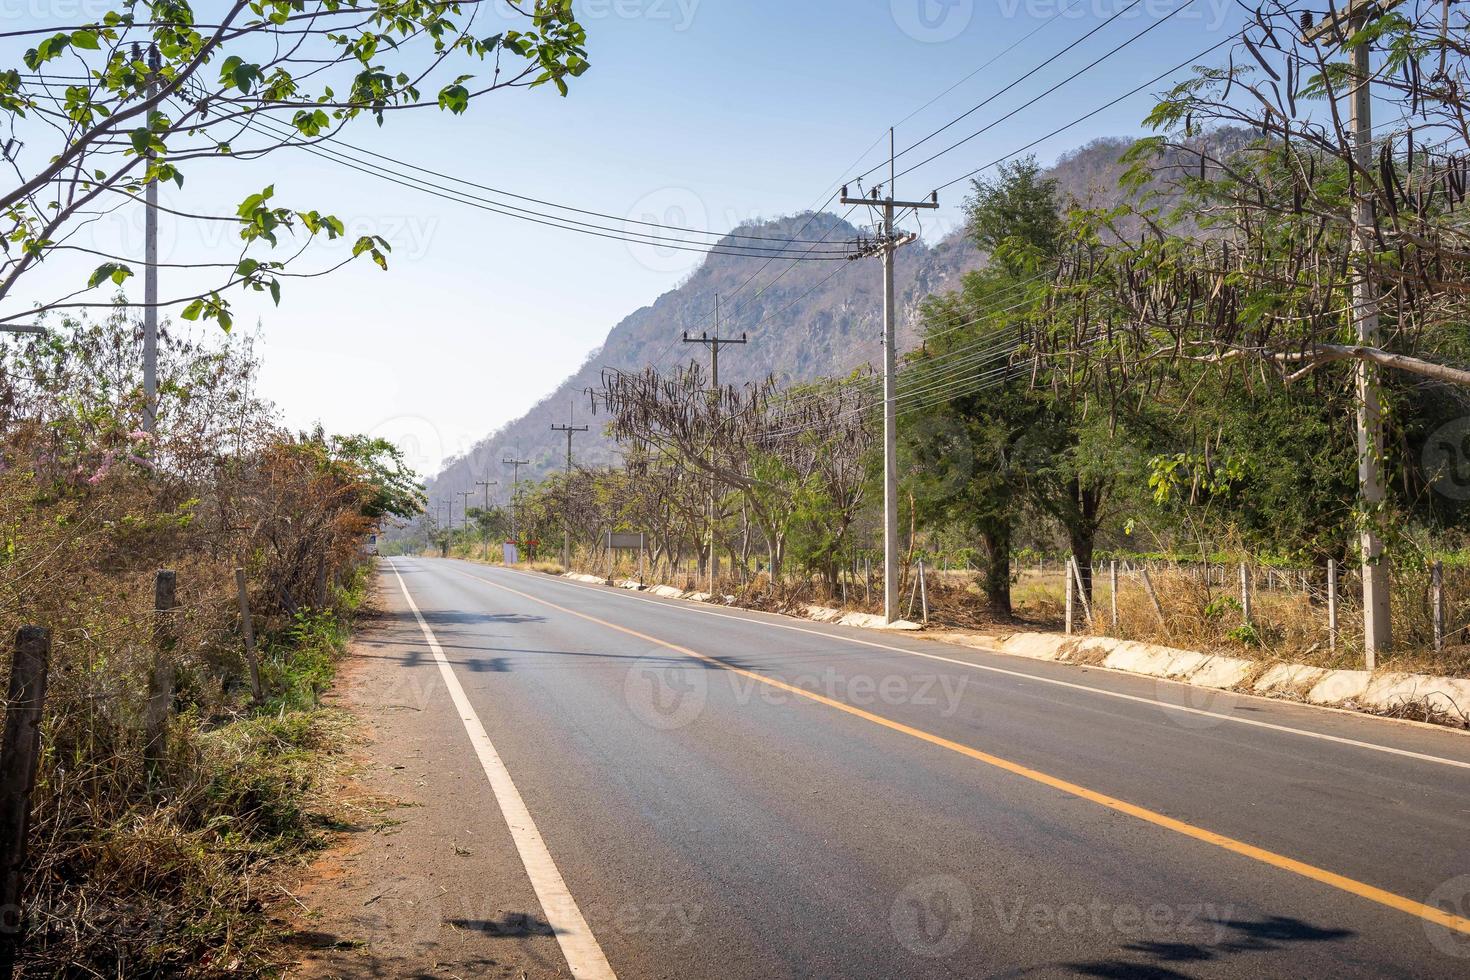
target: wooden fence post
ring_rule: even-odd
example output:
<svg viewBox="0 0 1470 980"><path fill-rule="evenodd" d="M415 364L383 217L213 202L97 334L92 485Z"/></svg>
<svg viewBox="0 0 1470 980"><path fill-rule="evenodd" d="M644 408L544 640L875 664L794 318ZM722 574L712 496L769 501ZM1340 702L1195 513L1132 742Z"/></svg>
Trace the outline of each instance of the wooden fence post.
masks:
<svg viewBox="0 0 1470 980"><path fill-rule="evenodd" d="M1253 621L1252 612L1252 602L1250 578L1247 563L1241 562L1239 568L1241 599L1241 604L1243 616L1244 625L1252 625Z"/></svg>
<svg viewBox="0 0 1470 980"><path fill-rule="evenodd" d="M927 597L926 570L924 560L920 559L918 565L918 572L919 574L918 583L921 599L923 624L927 626L929 621L929 609Z"/></svg>
<svg viewBox="0 0 1470 980"><path fill-rule="evenodd" d="M1436 559L1431 566L1433 629L1434 649L1436 653L1443 653L1445 634L1445 610L1443 590L1443 570L1442 561Z"/></svg>
<svg viewBox="0 0 1470 980"><path fill-rule="evenodd" d="M1119 626L1118 597L1118 564L1116 559L1110 559L1110 584L1111 626L1114 632L1118 632Z"/></svg>
<svg viewBox="0 0 1470 980"><path fill-rule="evenodd" d="M17 632L10 676L3 742L0 746L0 977L10 978L21 947L23 922L21 911L22 877L35 776L40 752L40 724L46 689L51 633L42 627L24 626Z"/></svg>
<svg viewBox="0 0 1470 980"><path fill-rule="evenodd" d="M1151 580L1146 564L1141 564L1139 568L1141 579L1156 615L1160 628L1167 632L1166 622L1163 610Z"/></svg>
<svg viewBox="0 0 1470 980"><path fill-rule="evenodd" d="M253 626L248 597L245 569L235 568L235 577L245 654L249 671L253 698L257 702L262 701L262 690L259 665L253 632Z"/></svg>
<svg viewBox="0 0 1470 980"><path fill-rule="evenodd" d="M175 678L174 648L177 643L176 605L176 572L169 570L159 570L155 575L153 636L154 660L151 672L145 718L145 757L151 764L160 761L166 756L166 739L169 716L174 696Z"/></svg>
<svg viewBox="0 0 1470 980"><path fill-rule="evenodd" d="M1335 651L1337 647L1338 635L1337 578L1337 564L1336 559L1329 558L1328 563L1327 580L1328 594L1329 649Z"/></svg>
<svg viewBox="0 0 1470 980"><path fill-rule="evenodd" d="M873 579L870 555L864 554L865 581L865 602L870 604L872 600L872 595Z"/></svg>
<svg viewBox="0 0 1470 980"><path fill-rule="evenodd" d="M1094 620L1089 600L1080 575L1080 566L1074 555L1070 560L1071 572L1076 581L1076 592L1083 610L1086 625L1091 630L1094 626Z"/></svg>
<svg viewBox="0 0 1470 980"><path fill-rule="evenodd" d="M1064 579L1065 613L1065 633L1071 635L1074 630L1074 590L1073 579L1071 573L1072 559L1070 555L1066 560Z"/></svg>

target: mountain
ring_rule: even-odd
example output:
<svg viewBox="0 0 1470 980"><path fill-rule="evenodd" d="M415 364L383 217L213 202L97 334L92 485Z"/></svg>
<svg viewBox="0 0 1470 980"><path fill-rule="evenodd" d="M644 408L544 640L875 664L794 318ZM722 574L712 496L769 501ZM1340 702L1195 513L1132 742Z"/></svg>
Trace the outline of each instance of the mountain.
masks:
<svg viewBox="0 0 1470 980"><path fill-rule="evenodd" d="M619 322L581 368L523 416L495 431L464 455L449 460L429 484L431 499L470 489L488 473L504 482L502 458L530 459L520 477L534 480L564 465L565 442L549 430L552 423L565 423L568 403L578 404L578 418L593 430L576 438L577 460L592 465L613 461L615 448L600 430L604 417L587 418L585 389L599 387L603 369L639 370L653 363L666 370L693 356L707 364L707 349L680 343L681 332L711 331L716 294L734 298L722 307L719 336L748 335L748 344L721 349L721 383L739 384L773 375L785 383L844 373L881 357L882 279L878 260L792 262L777 256L746 289L738 289L766 259L714 253L681 284ZM900 304L899 349L917 346L916 306L927 294L956 287L961 274L982 265L982 257L962 234L953 234L932 245L919 241L900 250L895 272ZM742 225L735 233L760 237L845 242L857 238L861 230L833 214L819 212Z"/></svg>
<svg viewBox="0 0 1470 980"><path fill-rule="evenodd" d="M842 374L880 359L882 283L877 261L800 262L772 282L790 260L713 254L684 282L619 322L581 368L523 416L493 432L463 456L450 459L429 483L430 499L447 498L491 474L504 483L503 458L529 459L521 478L535 480L563 465L565 442L550 431L551 424L565 422L568 403L576 402L585 423L586 389L599 387L603 369L640 370L653 363L666 371L690 356L707 357L706 351L679 343L681 332L710 330L716 293L729 298L719 329L720 336L749 335L748 345L729 348L721 360L721 383L755 381L772 374L785 383ZM956 288L963 274L984 265L984 259L960 229L931 244L921 240L899 251L895 276L900 304L898 347L903 351L918 345L916 307L927 295ZM1129 138L1101 138L1062 156L1048 173L1058 181L1063 199L1084 206L1108 206L1122 199L1117 180L1125 168L1117 160L1133 143ZM845 242L858 236L860 230L832 213L809 213L742 225L734 233L771 238ZM592 417L592 430L576 439L577 460L592 465L613 461L616 447L600 432L604 419ZM1213 153L1229 153L1245 145L1249 130L1220 130L1204 138ZM1136 226L1127 222L1119 231L1132 235ZM1179 163L1166 158L1161 171ZM745 281L765 265L748 288Z"/></svg>

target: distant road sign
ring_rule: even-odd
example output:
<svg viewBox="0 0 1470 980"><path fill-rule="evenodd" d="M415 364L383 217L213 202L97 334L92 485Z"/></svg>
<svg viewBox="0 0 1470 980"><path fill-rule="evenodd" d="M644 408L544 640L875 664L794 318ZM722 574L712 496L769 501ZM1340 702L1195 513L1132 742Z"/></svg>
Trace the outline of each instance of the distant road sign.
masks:
<svg viewBox="0 0 1470 980"><path fill-rule="evenodd" d="M607 547L612 550L643 550L647 536L643 533L615 532L607 532Z"/></svg>

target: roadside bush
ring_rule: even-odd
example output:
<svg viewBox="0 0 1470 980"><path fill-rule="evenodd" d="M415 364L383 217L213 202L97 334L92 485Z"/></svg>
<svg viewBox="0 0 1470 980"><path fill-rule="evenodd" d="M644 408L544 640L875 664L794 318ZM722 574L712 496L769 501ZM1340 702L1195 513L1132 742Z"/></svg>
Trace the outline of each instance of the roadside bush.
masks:
<svg viewBox="0 0 1470 980"><path fill-rule="evenodd" d="M161 340L160 412L155 436L142 432L136 326L118 314L104 323L75 322L0 353L0 631L8 639L24 623L50 627L52 650L27 870L27 946L22 975L116 976L249 974L270 968L263 908L282 897L268 877L277 862L317 843L329 821L313 791L344 723L317 704L369 580L364 541L385 516L415 505L417 492L390 446L369 440L286 432L254 392L256 363L248 341L202 342L165 333ZM145 760L145 706L155 659L153 578L160 567L176 571L179 604L171 653L176 677L164 753ZM262 660L263 703L253 703L240 633L234 568L244 567Z"/></svg>

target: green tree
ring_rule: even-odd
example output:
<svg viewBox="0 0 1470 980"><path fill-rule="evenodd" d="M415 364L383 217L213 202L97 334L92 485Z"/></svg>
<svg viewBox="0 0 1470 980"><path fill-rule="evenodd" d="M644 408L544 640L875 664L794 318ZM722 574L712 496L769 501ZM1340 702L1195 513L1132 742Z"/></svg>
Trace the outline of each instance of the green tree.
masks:
<svg viewBox="0 0 1470 980"><path fill-rule="evenodd" d="M1009 275L1016 278L1032 275L1052 264L1065 238L1065 226L1061 216L1057 180L1045 175L1033 155L1015 161L1001 164L994 180L974 180L972 194L965 206L970 235L975 244Z"/></svg>
<svg viewBox="0 0 1470 980"><path fill-rule="evenodd" d="M426 493L416 474L406 463L402 451L387 439L362 435L332 436L330 449L333 459L354 468L367 488L361 508L362 515L379 522L389 518L409 519L421 513L427 501Z"/></svg>
<svg viewBox="0 0 1470 980"><path fill-rule="evenodd" d="M975 375L1006 363L1013 335L1005 316L986 321L979 312L995 308L1013 282L1005 272L989 271L968 275L961 290L929 300L922 309L926 339L922 352L911 358L905 373L913 390L944 395L922 403L902 428L909 490L914 494L915 508L926 523L937 522L956 528L964 537L978 536L982 545L981 585L992 614L1010 615L1012 531L1020 510L1024 481L1018 464L1023 442L1040 422L1044 406L1023 381L1003 377L998 384L967 385L953 365L968 355L989 353L991 360L975 366Z"/></svg>
<svg viewBox="0 0 1470 980"><path fill-rule="evenodd" d="M5 153L17 176L0 197L8 247L0 261L0 301L24 296L0 321L34 317L47 309L98 306L85 292L120 285L135 273L129 257L66 243L80 226L157 183L179 187L207 161L226 164L331 139L365 115L380 125L401 111L430 108L461 115L475 98L500 90L551 83L565 94L568 80L586 71L585 33L573 15L571 0L495 0L465 3L434 0L225 0L201 17L187 0L123 0L95 21L13 32L32 41L19 66L0 66L0 120L13 138ZM344 222L307 205L283 206L274 200L274 186L251 186L233 212L199 215L190 206L172 212L176 220L221 221L238 230L239 250L233 262L184 264L187 285L161 302L187 319L207 318L229 327L231 306L223 291L233 287L269 293L277 303L284 280L329 270L289 271L287 267L313 237L341 238ZM15 288L44 259L86 262L65 296L48 301ZM378 236L362 236L351 249L386 268L388 244ZM508 12L515 28L486 34L476 30L477 12L488 19Z"/></svg>
<svg viewBox="0 0 1470 980"><path fill-rule="evenodd" d="M1002 167L994 181L977 181L966 207L972 239L993 261L988 268L966 275L960 291L932 300L923 307L925 347L910 363L908 388L916 393L918 420L910 426L909 449L915 464L911 485L925 512L978 534L986 550L981 582L992 613L1010 613L1010 558L1013 530L1023 507L1045 515L1060 525L1080 566L1085 590L1091 592L1091 563L1108 496L1131 458L1117 422L1087 391L1077 391L1058 367L1024 358L1021 329L1047 295L1049 275L1067 238L1056 181L1044 176L1032 157Z"/></svg>

